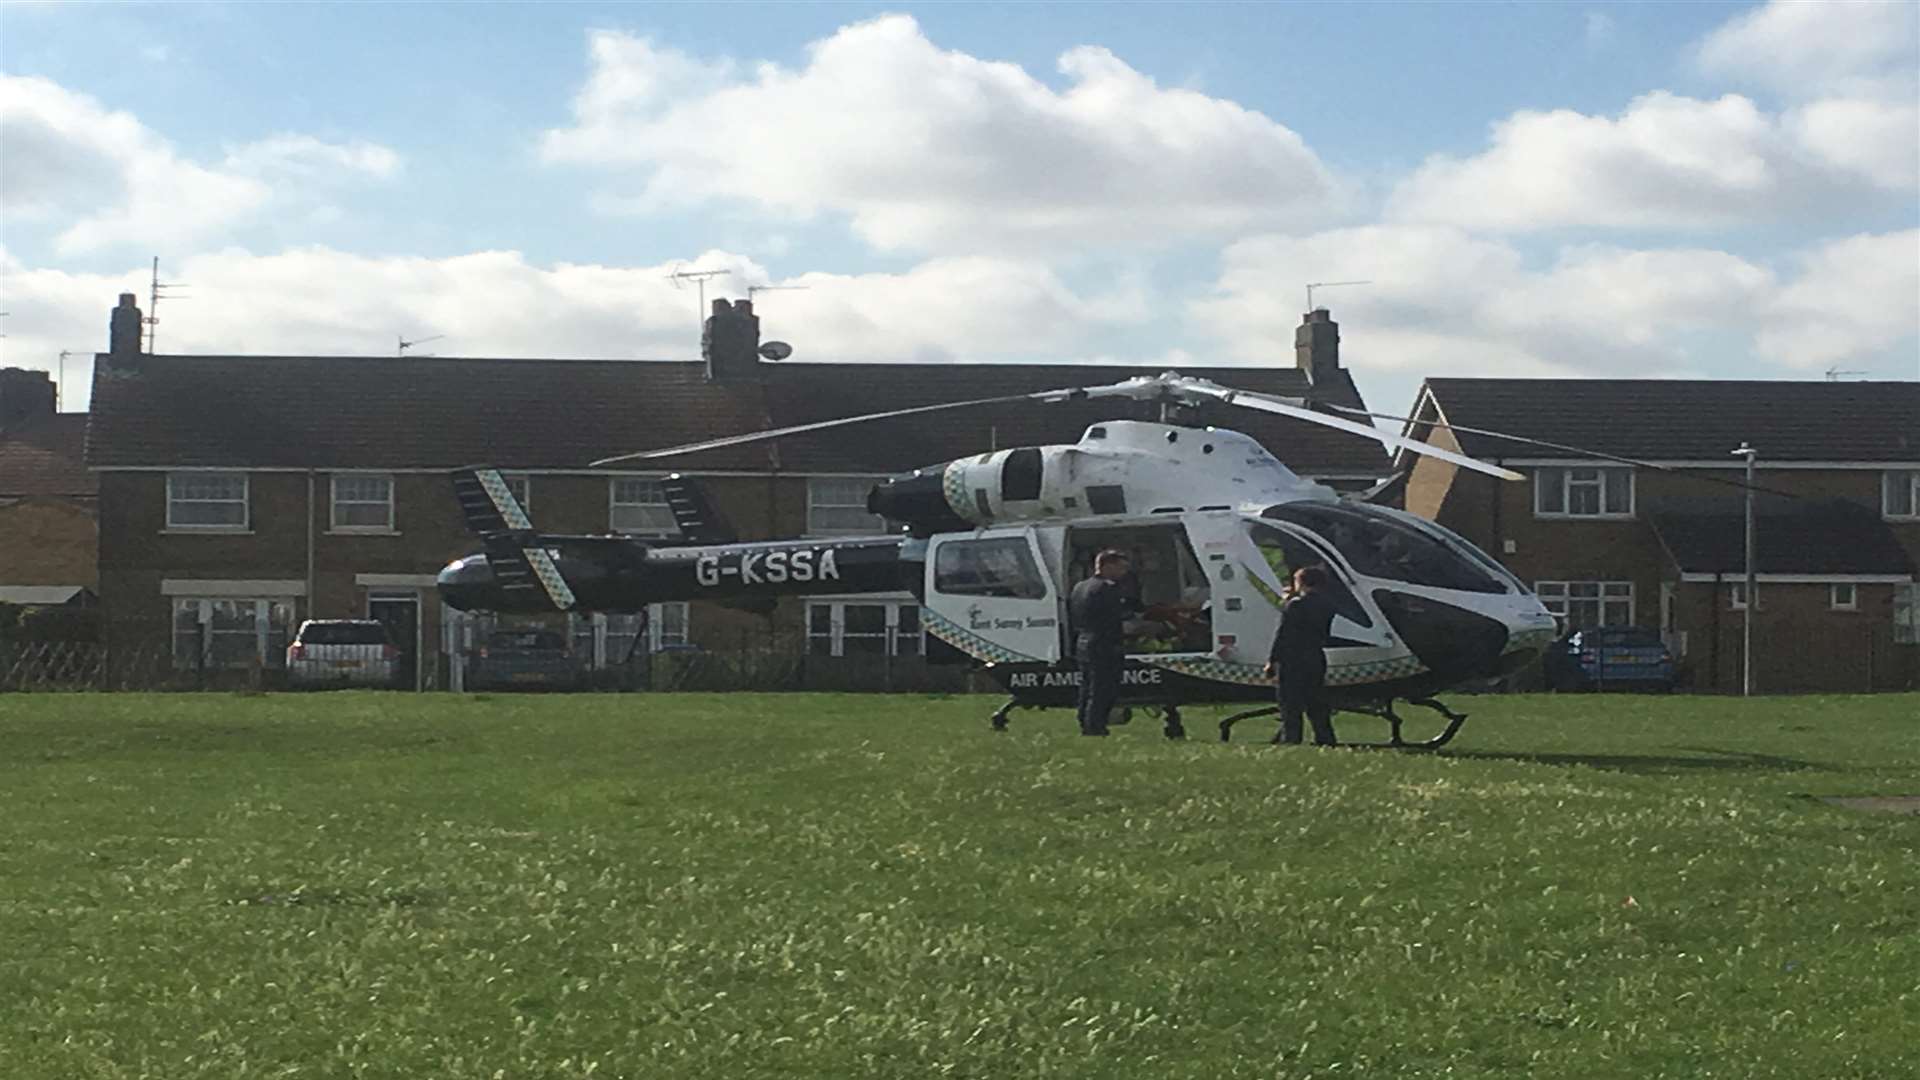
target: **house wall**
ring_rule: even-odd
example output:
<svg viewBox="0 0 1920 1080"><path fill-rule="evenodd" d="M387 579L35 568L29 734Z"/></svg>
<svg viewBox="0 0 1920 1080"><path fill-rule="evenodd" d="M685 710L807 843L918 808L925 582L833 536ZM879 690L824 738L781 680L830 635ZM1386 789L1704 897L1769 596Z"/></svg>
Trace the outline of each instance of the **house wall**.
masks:
<svg viewBox="0 0 1920 1080"><path fill-rule="evenodd" d="M95 588L98 576L97 563L98 525L93 507L71 500L35 497L0 504L0 585L76 585Z"/></svg>
<svg viewBox="0 0 1920 1080"><path fill-rule="evenodd" d="M1761 583L1757 589L1761 603L1752 616L1754 687L1755 693L1894 691L1915 689L1920 673L1920 648L1892 643L1893 585L1864 583L1856 586L1857 611L1832 610L1829 584ZM1687 654L1679 660L1685 684L1700 690L1740 692L1742 685L1744 611L1731 609L1729 583L1683 583L1676 597L1676 624L1687 632Z"/></svg>

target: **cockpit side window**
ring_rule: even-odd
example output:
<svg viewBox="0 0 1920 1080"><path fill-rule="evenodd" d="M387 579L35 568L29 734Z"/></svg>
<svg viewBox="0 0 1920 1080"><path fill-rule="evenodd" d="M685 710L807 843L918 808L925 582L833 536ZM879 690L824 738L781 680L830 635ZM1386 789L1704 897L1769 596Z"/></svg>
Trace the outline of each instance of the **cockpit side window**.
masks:
<svg viewBox="0 0 1920 1080"><path fill-rule="evenodd" d="M1505 593L1508 588L1465 554L1453 550L1438 538L1387 516L1364 508L1330 503L1321 504L1291 503L1270 507L1262 516L1299 524L1331 544L1359 575L1438 588L1485 593Z"/></svg>
<svg viewBox="0 0 1920 1080"><path fill-rule="evenodd" d="M1250 524L1248 528L1251 537L1265 559L1283 585L1290 583L1294 573L1304 567L1318 565L1327 568L1333 581L1332 597L1338 614L1363 627L1372 627L1371 619L1354 595L1343 571L1312 544L1278 527L1264 524ZM1253 583L1264 595L1270 590L1256 578L1251 578ZM1265 597L1277 607L1282 599L1277 594Z"/></svg>

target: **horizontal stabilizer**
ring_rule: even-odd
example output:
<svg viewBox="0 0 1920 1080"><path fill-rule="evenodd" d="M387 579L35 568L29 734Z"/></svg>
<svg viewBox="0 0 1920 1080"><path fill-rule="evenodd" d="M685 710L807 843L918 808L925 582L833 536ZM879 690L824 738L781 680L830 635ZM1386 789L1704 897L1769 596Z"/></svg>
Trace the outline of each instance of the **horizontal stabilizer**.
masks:
<svg viewBox="0 0 1920 1080"><path fill-rule="evenodd" d="M498 469L474 468L453 471L452 478L455 494L468 528L480 537L497 585L510 596L543 595L555 610L571 610L577 601L550 551L533 530L531 520L510 491Z"/></svg>

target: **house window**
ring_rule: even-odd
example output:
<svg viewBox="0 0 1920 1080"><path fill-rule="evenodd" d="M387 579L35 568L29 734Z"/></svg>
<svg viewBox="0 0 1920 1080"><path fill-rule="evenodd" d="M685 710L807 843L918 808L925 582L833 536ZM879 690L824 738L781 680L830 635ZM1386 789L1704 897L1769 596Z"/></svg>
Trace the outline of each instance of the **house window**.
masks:
<svg viewBox="0 0 1920 1080"><path fill-rule="evenodd" d="M1889 518L1920 519L1920 470L1891 470L1883 473L1883 515Z"/></svg>
<svg viewBox="0 0 1920 1080"><path fill-rule="evenodd" d="M631 657L642 656L669 647L688 645L689 606L686 601L651 604L645 617L638 613L597 613L589 615L575 614L570 622L575 656L595 669L621 666ZM634 647L644 627L646 635L637 652Z"/></svg>
<svg viewBox="0 0 1920 1080"><path fill-rule="evenodd" d="M809 601L807 609L807 645L809 654L819 656L918 656L923 652L919 605L911 602L876 602L864 601Z"/></svg>
<svg viewBox="0 0 1920 1080"><path fill-rule="evenodd" d="M1537 469L1535 476L1536 515L1544 517L1632 517L1634 510L1633 469L1625 467L1583 467L1548 467Z"/></svg>
<svg viewBox="0 0 1920 1080"><path fill-rule="evenodd" d="M332 529L342 531L392 531L394 523L393 481L391 476L383 474L349 473L332 476Z"/></svg>
<svg viewBox="0 0 1920 1080"><path fill-rule="evenodd" d="M167 474L167 527L189 529L245 529L249 524L248 475L241 472L180 472Z"/></svg>
<svg viewBox="0 0 1920 1080"><path fill-rule="evenodd" d="M530 477L526 474L503 474L502 478L510 494L516 503L525 511L531 511L530 486Z"/></svg>
<svg viewBox="0 0 1920 1080"><path fill-rule="evenodd" d="M254 599L176 597L173 602L173 654L176 667L183 670L249 668L257 664L271 668L284 668L290 626L293 620L293 600L268 598Z"/></svg>
<svg viewBox="0 0 1920 1080"><path fill-rule="evenodd" d="M808 480L808 520L807 531L809 535L869 535L886 533L888 529L885 519L866 511L867 495L880 478L813 477Z"/></svg>
<svg viewBox="0 0 1920 1080"><path fill-rule="evenodd" d="M1747 607L1746 585L1744 581L1730 582L1728 586L1729 604L1729 611L1744 611ZM1756 588L1756 610L1763 610L1765 606L1765 596Z"/></svg>
<svg viewBox="0 0 1920 1080"><path fill-rule="evenodd" d="M1858 610L1857 587L1852 583L1835 583L1830 585L1830 610L1853 611Z"/></svg>
<svg viewBox="0 0 1920 1080"><path fill-rule="evenodd" d="M1634 625L1634 589L1631 581L1542 581L1535 584L1536 595L1565 631L1607 626Z"/></svg>
<svg viewBox="0 0 1920 1080"><path fill-rule="evenodd" d="M609 523L611 530L618 533L638 535L671 535L677 531L677 525L663 486L658 479L618 477L610 480L610 500Z"/></svg>
<svg viewBox="0 0 1920 1080"><path fill-rule="evenodd" d="M1920 644L1920 583L1904 583L1894 585L1893 612L1893 641L1900 644Z"/></svg>

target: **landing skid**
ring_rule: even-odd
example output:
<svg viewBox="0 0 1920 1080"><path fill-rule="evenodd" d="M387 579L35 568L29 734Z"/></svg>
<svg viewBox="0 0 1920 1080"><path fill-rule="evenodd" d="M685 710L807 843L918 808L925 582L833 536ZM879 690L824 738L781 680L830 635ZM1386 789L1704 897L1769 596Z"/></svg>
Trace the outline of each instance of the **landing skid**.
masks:
<svg viewBox="0 0 1920 1080"><path fill-rule="evenodd" d="M1375 715L1386 720L1390 726L1390 740L1382 743L1340 743L1344 747L1389 749L1434 750L1443 746L1451 740L1467 718L1466 714L1456 713L1433 698L1409 699L1408 703L1433 709L1447 719L1447 725L1440 733L1428 740L1409 742L1403 737L1402 728L1404 721L1394 710L1391 700L1375 707L1346 710ZM1278 706L1266 706L1231 715L1219 723L1219 734L1222 742L1230 741L1232 727L1241 720L1264 716L1278 716Z"/></svg>
<svg viewBox="0 0 1920 1080"><path fill-rule="evenodd" d="M1181 740L1187 737L1178 706L1172 705L1164 705L1159 707L1163 717L1163 733L1169 740ZM1017 707L1023 707L1018 698L1010 698L990 716L991 729L996 732L1005 732L1008 728L1010 711ZM1129 719L1123 718L1116 721L1110 721L1111 726L1123 726Z"/></svg>

